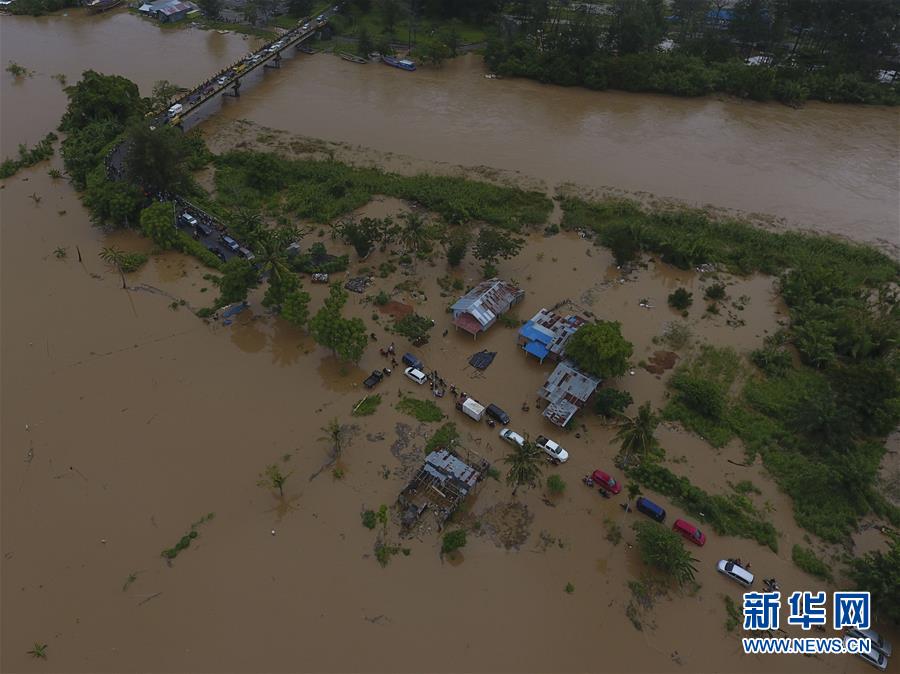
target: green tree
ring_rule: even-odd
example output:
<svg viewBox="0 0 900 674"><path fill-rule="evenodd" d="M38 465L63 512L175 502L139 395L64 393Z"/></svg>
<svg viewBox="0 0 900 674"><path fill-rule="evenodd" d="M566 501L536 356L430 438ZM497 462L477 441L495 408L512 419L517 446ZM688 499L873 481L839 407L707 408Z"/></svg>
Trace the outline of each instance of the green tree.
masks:
<svg viewBox="0 0 900 674"><path fill-rule="evenodd" d="M360 318L341 318L336 328L336 341L335 351L340 358L348 362L358 363L362 356L368 343L368 337L365 325Z"/></svg>
<svg viewBox="0 0 900 674"><path fill-rule="evenodd" d="M660 446L654 434L660 420L659 416L653 413L650 403L646 402L638 408L638 413L633 417L629 417L623 414L620 415L621 420L619 424L615 439L620 442L621 453L624 454L623 463L628 466L632 456L636 455L641 458L657 454Z"/></svg>
<svg viewBox="0 0 900 674"><path fill-rule="evenodd" d="M222 275L215 281L219 287L219 297L216 303L221 306L237 302L242 302L246 300L250 289L258 285L258 273L246 259L237 257L232 257L222 267Z"/></svg>
<svg viewBox="0 0 900 674"><path fill-rule="evenodd" d="M255 250L257 261L261 274L267 278L267 289L262 302L265 307L280 306L288 295L299 290L299 281L296 275L288 266L287 253L287 248L296 237L296 230L290 227L282 227L275 229L261 229L258 234L255 245Z"/></svg>
<svg viewBox="0 0 900 674"><path fill-rule="evenodd" d="M329 295L325 300L322 307L318 310L311 320L309 326L310 332L318 344L335 352L337 341L337 326L341 316L341 310L348 298L347 292L343 290L339 284L331 284Z"/></svg>
<svg viewBox="0 0 900 674"><path fill-rule="evenodd" d="M281 316L286 320L297 327L301 328L305 328L309 317L309 309L310 295L302 291L296 290L287 294L282 303Z"/></svg>
<svg viewBox="0 0 900 674"><path fill-rule="evenodd" d="M652 50L663 38L666 30L665 11L662 0L616 0L613 5L613 14L609 29L609 40L620 54L630 54Z"/></svg>
<svg viewBox="0 0 900 674"><path fill-rule="evenodd" d="M503 458L504 463L508 465L506 480L507 484L513 487L513 497L520 486L535 487L539 482L545 461L543 450L530 441L526 440L521 447L517 446Z"/></svg>
<svg viewBox="0 0 900 674"><path fill-rule="evenodd" d="M159 80L154 83L148 106L149 110L163 110L168 108L172 99L177 95L185 91L185 89L166 80ZM216 2L220 2L220 0L212 0Z"/></svg>
<svg viewBox="0 0 900 674"><path fill-rule="evenodd" d="M360 56L367 57L374 49L374 43L368 30L365 25L361 25L357 32L357 51Z"/></svg>
<svg viewBox="0 0 900 674"><path fill-rule="evenodd" d="M111 121L122 127L130 120L142 115L145 110L137 85L126 78L115 75L103 75L92 70L82 73L82 79L74 85L67 87L65 91L69 99L67 109L60 123L59 129L68 133L85 127L96 121Z"/></svg>
<svg viewBox="0 0 900 674"><path fill-rule="evenodd" d="M360 259L366 258L376 243L382 239L386 224L377 219L366 217L359 219L350 217L339 223L336 229L344 242L352 246Z"/></svg>
<svg viewBox="0 0 900 674"><path fill-rule="evenodd" d="M144 199L143 195L137 187L130 183L123 181L112 181L107 178L105 167L101 164L88 174L83 201L86 207L90 210L92 219L96 224L117 227L134 225L138 220L140 207Z"/></svg>
<svg viewBox="0 0 900 674"><path fill-rule="evenodd" d="M263 227L262 218L258 210L251 208L239 208L234 214L231 220L230 229L234 237L243 242L252 248L255 247L261 231Z"/></svg>
<svg viewBox="0 0 900 674"><path fill-rule="evenodd" d="M313 10L314 4L313 0L288 0L287 4L288 14L294 18L301 18L309 16Z"/></svg>
<svg viewBox="0 0 900 674"><path fill-rule="evenodd" d="M218 19L224 4L223 0L198 0L198 5L205 16L211 19Z"/></svg>
<svg viewBox="0 0 900 674"><path fill-rule="evenodd" d="M629 359L633 352L633 345L621 335L621 323L610 321L601 321L596 323L582 326L569 340L566 345L566 355L576 362L579 368L592 375L605 379L621 376L627 369Z"/></svg>
<svg viewBox="0 0 900 674"><path fill-rule="evenodd" d="M152 205L142 210L140 216L140 223L142 232L162 249L174 249L179 239L179 234L174 222L174 211L172 202L154 202Z"/></svg>
<svg viewBox="0 0 900 674"><path fill-rule="evenodd" d="M139 120L130 126L126 135L127 151L125 162L127 174L132 182L143 187L149 193L165 193L176 194L186 191L190 185L190 176L187 166L191 151L183 133L177 128L166 125L152 129L146 120Z"/></svg>
<svg viewBox="0 0 900 674"><path fill-rule="evenodd" d="M643 521L634 524L638 547L642 560L647 564L657 569L673 579L680 585L693 581L696 573L696 559L692 557L685 547L681 536L667 528L651 522Z"/></svg>
<svg viewBox="0 0 900 674"><path fill-rule="evenodd" d="M257 484L261 487L278 491L280 497L284 499L284 486L287 480L291 476L292 472L286 474L282 472L280 467L276 464L272 464L267 466L263 473L261 473Z"/></svg>
<svg viewBox="0 0 900 674"><path fill-rule="evenodd" d="M474 248L474 256L483 262L486 275L489 270L496 264L499 259L508 259L517 255L524 244L524 240L514 236L508 232L494 227L483 227L477 237Z"/></svg>
<svg viewBox="0 0 900 674"><path fill-rule="evenodd" d="M425 252L430 249L430 243L434 235L433 230L423 215L417 212L410 211L401 214L400 218L401 222L400 229L398 236L400 242L409 253L416 253Z"/></svg>
<svg viewBox="0 0 900 674"><path fill-rule="evenodd" d="M860 590L871 592L875 613L879 621L885 622L900 623L900 538L894 535L886 552L878 551L868 553L861 558L852 559L847 573Z"/></svg>
<svg viewBox="0 0 900 674"><path fill-rule="evenodd" d="M464 228L460 227L453 230L453 231L446 240L446 255L448 263L451 267L458 267L465 257L468 249L470 238L469 232Z"/></svg>
<svg viewBox="0 0 900 674"><path fill-rule="evenodd" d="M453 531L447 532L443 535L442 541L441 552L442 555L447 555L451 554L465 546L467 542L466 530L462 529L458 529Z"/></svg>
<svg viewBox="0 0 900 674"><path fill-rule="evenodd" d="M398 0L379 0L379 8L383 24L389 33L393 33L400 15L400 8Z"/></svg>
<svg viewBox="0 0 900 674"><path fill-rule="evenodd" d="M692 303L692 293L683 288L678 288L668 296L668 304L673 308L682 311L686 310Z"/></svg>
<svg viewBox="0 0 900 674"><path fill-rule="evenodd" d="M629 392L611 388L602 388L595 394L594 401L595 411L597 414L607 418L611 418L621 414L629 405L633 403L633 399Z"/></svg>

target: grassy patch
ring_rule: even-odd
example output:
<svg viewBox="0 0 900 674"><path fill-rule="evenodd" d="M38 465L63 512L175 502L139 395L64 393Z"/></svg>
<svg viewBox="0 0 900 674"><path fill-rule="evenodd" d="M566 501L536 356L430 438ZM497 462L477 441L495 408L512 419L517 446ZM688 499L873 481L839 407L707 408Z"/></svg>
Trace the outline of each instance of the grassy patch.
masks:
<svg viewBox="0 0 900 674"><path fill-rule="evenodd" d="M459 437L458 431L454 422L447 422L441 426L438 430L434 432L425 444L425 452L428 453L441 448L450 448L458 441Z"/></svg>
<svg viewBox="0 0 900 674"><path fill-rule="evenodd" d="M421 422L437 422L444 418L444 415L440 408L431 400L421 400L410 397L403 397L395 406L397 410L409 415Z"/></svg>
<svg viewBox="0 0 900 674"><path fill-rule="evenodd" d="M833 576L829 566L814 553L811 549L798 545L794 545L792 549L792 560L800 569L818 578L829 581L833 581Z"/></svg>
<svg viewBox="0 0 900 674"><path fill-rule="evenodd" d="M352 412L353 416L368 416L374 414L381 402L381 396L378 394L374 394L365 397L355 406Z"/></svg>
<svg viewBox="0 0 900 674"><path fill-rule="evenodd" d="M769 547L774 551L778 550L777 532L771 522L766 521L763 516L747 498L740 494L710 494L695 486L685 477L679 477L664 467L652 462L645 462L629 471L629 477L644 486L670 497L678 504L693 515L700 517L702 512L704 519L718 534L738 536L751 539Z"/></svg>
<svg viewBox="0 0 900 674"><path fill-rule="evenodd" d="M215 515L214 513L209 513L190 525L188 533L181 537L177 543L171 548L163 550L161 554L166 560L173 560L182 551L186 549L190 546L192 540L198 537L197 527L213 519Z"/></svg>
<svg viewBox="0 0 900 674"><path fill-rule="evenodd" d="M272 153L233 151L216 158L216 187L220 202L230 208L255 207L326 223L368 203L375 194L382 194L414 202L440 214L447 222L456 223L479 220L514 230L544 223L552 209L552 203L545 194L454 177L434 176L423 174L408 177L384 172L373 168L357 168L335 161L304 159L286 159Z"/></svg>
<svg viewBox="0 0 900 674"><path fill-rule="evenodd" d="M32 166L53 156L54 151L53 144L58 138L55 133L50 132L32 148L28 148L25 144L18 145L18 155L14 158L7 158L0 165L0 179L8 178L16 174L20 169Z"/></svg>

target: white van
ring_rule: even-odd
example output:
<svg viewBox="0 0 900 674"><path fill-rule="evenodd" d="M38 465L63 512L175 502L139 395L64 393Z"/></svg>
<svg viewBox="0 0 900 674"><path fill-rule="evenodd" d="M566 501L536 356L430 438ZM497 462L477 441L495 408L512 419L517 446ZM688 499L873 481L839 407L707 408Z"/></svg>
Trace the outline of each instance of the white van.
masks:
<svg viewBox="0 0 900 674"><path fill-rule="evenodd" d="M754 575L749 571L729 560L720 560L717 565L717 570L727 577L744 586L750 587L754 580Z"/></svg>
<svg viewBox="0 0 900 674"><path fill-rule="evenodd" d="M183 110L183 105L179 103L175 104L168 109L168 114L169 118L173 118L179 115Z"/></svg>
<svg viewBox="0 0 900 674"><path fill-rule="evenodd" d="M416 383L420 385L424 384L427 380L426 375L421 371L412 367L408 367L404 370L404 374L410 379Z"/></svg>

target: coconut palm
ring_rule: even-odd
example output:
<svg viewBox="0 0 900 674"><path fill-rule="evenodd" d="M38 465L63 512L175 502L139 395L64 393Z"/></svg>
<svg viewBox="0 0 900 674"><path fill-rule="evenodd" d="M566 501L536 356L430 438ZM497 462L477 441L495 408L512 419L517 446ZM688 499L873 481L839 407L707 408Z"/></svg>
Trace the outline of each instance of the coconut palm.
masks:
<svg viewBox="0 0 900 674"><path fill-rule="evenodd" d="M655 453L658 449L659 445L654 433L660 421L660 417L653 412L649 402L645 403L639 407L637 415L631 417L620 413L620 419L615 439L621 442L621 451L624 455L623 464L627 466L633 454L642 457Z"/></svg>
<svg viewBox="0 0 900 674"><path fill-rule="evenodd" d="M340 456L345 438L345 431L344 427L337 418L333 418L324 426L320 429L326 434L320 440L331 442L332 453L335 460Z"/></svg>
<svg viewBox="0 0 900 674"><path fill-rule="evenodd" d="M296 276L287 263L287 248L296 236L296 231L288 227L269 230L260 230L255 247L257 262L261 273L267 278L268 286L263 302L264 306L280 305L288 294L299 287L299 282Z"/></svg>
<svg viewBox="0 0 900 674"><path fill-rule="evenodd" d="M432 236L432 232L431 228L423 216L415 212L405 212L400 217L402 222L398 237L400 242L409 253L418 253L428 249Z"/></svg>
<svg viewBox="0 0 900 674"><path fill-rule="evenodd" d="M530 441L526 440L521 447L517 447L504 457L503 461L509 466L506 478L507 485L513 486L513 496L515 496L518 488L522 486L534 487L539 483L544 465L544 452Z"/></svg>

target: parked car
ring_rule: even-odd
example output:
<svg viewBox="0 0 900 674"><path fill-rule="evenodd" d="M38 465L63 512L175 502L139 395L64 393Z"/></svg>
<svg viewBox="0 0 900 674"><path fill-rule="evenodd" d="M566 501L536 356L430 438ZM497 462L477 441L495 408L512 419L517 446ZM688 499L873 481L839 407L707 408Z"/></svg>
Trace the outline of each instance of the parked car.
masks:
<svg viewBox="0 0 900 674"><path fill-rule="evenodd" d="M313 273L311 279L313 283L328 283L329 277L328 273L317 272L319 273Z"/></svg>
<svg viewBox="0 0 900 674"><path fill-rule="evenodd" d="M420 359L410 353L405 353L402 358L402 362L406 365L413 368L420 370L424 370L424 365Z"/></svg>
<svg viewBox="0 0 900 674"><path fill-rule="evenodd" d="M593 471L591 477L594 483L598 485L613 495L617 495L621 492L622 488L621 484L606 472L598 469Z"/></svg>
<svg viewBox="0 0 900 674"><path fill-rule="evenodd" d="M222 261L226 261L226 257L223 251L217 247L213 246L210 246L206 248Z"/></svg>
<svg viewBox="0 0 900 674"><path fill-rule="evenodd" d="M856 653L857 656L874 667L882 671L886 670L888 663L888 659L885 654L878 650L873 646L869 651ZM845 634L843 638L846 646L848 641L857 638Z"/></svg>
<svg viewBox="0 0 900 674"><path fill-rule="evenodd" d="M556 463L556 464L565 462L569 457L568 452L557 443L554 441L540 434L536 439L535 444L547 454L551 462Z"/></svg>
<svg viewBox="0 0 900 674"><path fill-rule="evenodd" d="M201 236L210 236L213 232L213 228L209 225L198 221L194 227L195 233Z"/></svg>
<svg viewBox="0 0 900 674"><path fill-rule="evenodd" d="M371 373L369 377L364 380L363 384L365 388L370 389L380 383L384 376L383 372L380 370L376 370Z"/></svg>
<svg viewBox="0 0 900 674"><path fill-rule="evenodd" d="M863 629L851 628L844 631L844 635L856 639L870 639L872 647L888 657L892 656L892 647L890 643L885 640L883 636L871 629Z"/></svg>
<svg viewBox="0 0 900 674"><path fill-rule="evenodd" d="M224 75L217 78L216 83L220 86L221 86L227 83L231 78L227 75Z"/></svg>
<svg viewBox="0 0 900 674"><path fill-rule="evenodd" d="M488 416L489 416L498 422L505 425L510 423L510 417L506 412L496 405L492 403L487 406L485 410Z"/></svg>
<svg viewBox="0 0 900 674"><path fill-rule="evenodd" d="M196 228L199 223L197 219L191 214L187 212L182 212L180 216L181 221L188 225L188 226Z"/></svg>
<svg viewBox="0 0 900 674"><path fill-rule="evenodd" d="M248 249L244 247L239 247L238 251L243 257L249 261L255 260L255 255Z"/></svg>
<svg viewBox="0 0 900 674"><path fill-rule="evenodd" d="M660 506L651 501L645 497L639 497L636 502L636 509L660 523L664 521L666 516L666 511Z"/></svg>
<svg viewBox="0 0 900 674"><path fill-rule="evenodd" d="M525 441L524 437L508 428L502 428L499 433L500 437L506 441L521 448L524 446Z"/></svg>
<svg viewBox="0 0 900 674"><path fill-rule="evenodd" d="M420 385L425 383L427 379L426 375L421 371L413 367L408 367L404 370L404 374L410 379L416 383Z"/></svg>
<svg viewBox="0 0 900 674"><path fill-rule="evenodd" d="M717 569L722 574L738 583L747 587L751 586L754 580L754 576L751 572L736 564L732 561L723 559L718 562Z"/></svg>
<svg viewBox="0 0 900 674"><path fill-rule="evenodd" d="M677 519L673 525L673 531L680 534L689 541L699 546L703 546L706 541L706 535L696 526L682 519Z"/></svg>
<svg viewBox="0 0 900 674"><path fill-rule="evenodd" d="M224 234L221 238L222 242L230 249L236 253L240 248L238 242L231 237Z"/></svg>

